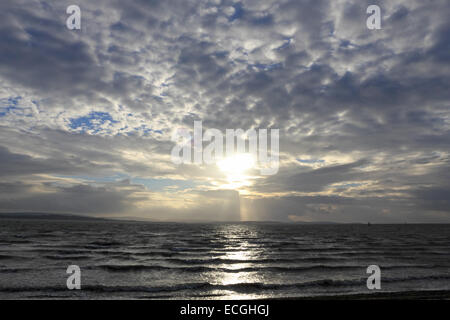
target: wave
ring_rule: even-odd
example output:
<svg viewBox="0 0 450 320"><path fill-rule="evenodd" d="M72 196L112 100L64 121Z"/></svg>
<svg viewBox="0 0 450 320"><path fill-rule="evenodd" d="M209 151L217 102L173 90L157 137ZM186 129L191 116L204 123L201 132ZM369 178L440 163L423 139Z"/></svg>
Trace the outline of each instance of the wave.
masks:
<svg viewBox="0 0 450 320"><path fill-rule="evenodd" d="M29 258L22 256L10 255L0 254L0 260L25 260Z"/></svg>
<svg viewBox="0 0 450 320"><path fill-rule="evenodd" d="M0 268L0 273L22 273L36 271L36 269L28 268L2 268L1 270Z"/></svg>
<svg viewBox="0 0 450 320"><path fill-rule="evenodd" d="M113 272L121 272L144 271L161 271L166 270L170 271L193 272L224 272L228 273L247 272L259 272L263 271L274 272L298 272L316 270L337 270L360 269L362 266L335 266L319 265L309 266L287 267L280 267L276 266L270 267L255 267L233 268L234 269L215 267L200 266L190 267L175 267L155 265L98 265L93 268L98 268Z"/></svg>
<svg viewBox="0 0 450 320"><path fill-rule="evenodd" d="M155 265L99 265L88 268L94 269L99 268L111 272L129 272L152 271L164 271L187 272L197 273L204 272L221 272L228 273L251 272L285 272L283 273L291 272L296 273L312 271L339 271L363 269L365 267L358 265L327 265L319 264L321 265L301 266L294 266L286 267L278 266L230 268L213 267L203 266L187 266L179 267ZM427 269L448 268L448 266L442 265L393 265L381 267L384 270L417 268Z"/></svg>
<svg viewBox="0 0 450 320"><path fill-rule="evenodd" d="M283 290L301 289L313 287L320 287L333 288L357 286L365 285L366 278L350 279L345 280L329 279L323 279L291 284L265 283L256 282L252 283L218 284L214 284L206 282L191 283L187 283L165 286L114 286L92 285L82 285L82 291L103 292L133 292L148 293L171 292L186 291L193 290L202 292L216 290L233 291L239 293L247 293L258 292L266 290L274 291ZM55 292L68 290L63 286L31 286L27 287L0 287L0 292L23 292L46 291ZM450 275L437 275L433 276L396 278L391 278L383 279L384 282L400 282L418 280L443 280L450 279Z"/></svg>
<svg viewBox="0 0 450 320"><path fill-rule="evenodd" d="M103 247L113 247L117 246L124 245L124 243L116 241L94 241L89 243L85 246L86 248L90 247L94 247L92 248L98 247L102 248Z"/></svg>
<svg viewBox="0 0 450 320"><path fill-rule="evenodd" d="M248 263L252 264L265 263L280 263L303 262L309 261L311 262L330 261L334 261L337 259L333 257L304 257L302 258L270 258L248 259L237 259L221 258L199 259L192 259L172 258L164 259L167 261L176 264L225 264Z"/></svg>
<svg viewBox="0 0 450 320"><path fill-rule="evenodd" d="M89 259L92 257L88 255L61 255L44 255L43 257L50 260L59 260L57 261L64 260L73 260L78 259L82 260Z"/></svg>
<svg viewBox="0 0 450 320"><path fill-rule="evenodd" d="M50 254L50 253L54 254L63 255L77 255L85 253L91 253L91 251L90 250L76 249L70 249L72 250L66 249L43 249L40 248L36 249L22 250L23 252L38 253Z"/></svg>

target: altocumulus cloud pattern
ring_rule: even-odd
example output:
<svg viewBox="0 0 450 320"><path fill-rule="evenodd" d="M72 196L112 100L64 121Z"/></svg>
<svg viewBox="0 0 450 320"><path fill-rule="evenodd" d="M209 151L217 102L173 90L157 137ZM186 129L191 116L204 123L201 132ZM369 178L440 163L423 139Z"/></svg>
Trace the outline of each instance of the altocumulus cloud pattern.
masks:
<svg viewBox="0 0 450 320"><path fill-rule="evenodd" d="M231 220L423 222L450 222L450 111L450 73L448 0L344 1L336 0L218 1L77 1L82 13L81 30L69 30L66 26L68 1L16 1L2 0L0 6L0 210L5 211L31 211L73 213L101 216L132 216L169 220ZM278 128L280 132L280 170L275 176L263 176L251 171L239 187L229 188L225 174L213 166L190 164L177 166L170 161L171 134L175 128L191 128L195 120L202 120L204 128ZM381 8L382 26L381 30L368 30L366 8L373 3Z"/></svg>

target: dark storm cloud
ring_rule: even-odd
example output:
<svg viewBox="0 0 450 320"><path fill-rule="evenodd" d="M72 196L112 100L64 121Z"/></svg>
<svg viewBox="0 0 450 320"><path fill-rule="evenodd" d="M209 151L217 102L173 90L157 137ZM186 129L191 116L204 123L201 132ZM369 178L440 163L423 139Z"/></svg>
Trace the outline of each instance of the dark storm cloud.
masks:
<svg viewBox="0 0 450 320"><path fill-rule="evenodd" d="M28 211L72 213L76 212L83 214L87 213L96 214L109 214L120 213L133 207L133 203L128 197L132 192L129 190L124 190L108 187L95 187L87 185L77 185L69 187L45 186L44 193L37 192L12 196L6 198L0 197L0 206L3 211Z"/></svg>
<svg viewBox="0 0 450 320"><path fill-rule="evenodd" d="M102 167L89 162L83 159L75 157L69 157L69 159L57 158L53 158L41 159L22 154L14 153L10 152L7 148L0 146L0 160L2 167L0 171L0 176L25 176L31 174L52 173L69 174L86 173L93 172L102 168Z"/></svg>
<svg viewBox="0 0 450 320"><path fill-rule="evenodd" d="M113 172L122 171L132 175L150 176L166 174L168 170L159 168L152 163L146 163L133 159L128 159L124 161L123 157L119 154L119 150L131 150L135 149L141 152L170 154L171 145L153 140L124 136L115 139L92 135L75 135L65 131L45 129L40 131L40 135L28 137L28 133L10 131L0 127L4 135L0 138L0 160L2 164L0 171L0 176L10 176L49 173L67 175L85 175L98 176L107 175ZM9 143L7 137L17 142L11 147L21 152L14 152L1 145ZM27 155L29 153L40 156L39 157ZM115 148L110 148L113 143Z"/></svg>
<svg viewBox="0 0 450 320"><path fill-rule="evenodd" d="M417 198L420 206L425 210L442 211L446 212L450 211L450 185L440 187L428 187L430 188L422 187L419 189L414 191L413 195Z"/></svg>
<svg viewBox="0 0 450 320"><path fill-rule="evenodd" d="M19 194L28 192L31 189L30 186L23 183L19 181L14 181L16 182L4 182L0 183L0 192L2 195L11 194Z"/></svg>
<svg viewBox="0 0 450 320"><path fill-rule="evenodd" d="M342 165L329 166L305 172L293 173L292 170L276 175L270 177L256 187L258 191L265 192L295 191L308 192L314 192L321 191L330 184L343 181L362 180L367 177L366 173L357 171L358 167L364 166L368 162L364 160L360 160L353 163Z"/></svg>

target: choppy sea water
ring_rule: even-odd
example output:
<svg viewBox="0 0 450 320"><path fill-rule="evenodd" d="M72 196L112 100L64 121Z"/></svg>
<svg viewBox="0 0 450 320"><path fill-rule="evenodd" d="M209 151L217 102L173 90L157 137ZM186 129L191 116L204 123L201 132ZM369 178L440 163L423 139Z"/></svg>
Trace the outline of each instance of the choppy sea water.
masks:
<svg viewBox="0 0 450 320"><path fill-rule="evenodd" d="M0 298L30 298L141 299L218 299L273 298L372 293L366 286L366 267L375 264L381 268L381 291L450 290L450 225L309 225L266 223L240 223L194 224L88 221L8 220L0 220ZM81 290L68 290L66 268L73 263L81 268Z"/></svg>

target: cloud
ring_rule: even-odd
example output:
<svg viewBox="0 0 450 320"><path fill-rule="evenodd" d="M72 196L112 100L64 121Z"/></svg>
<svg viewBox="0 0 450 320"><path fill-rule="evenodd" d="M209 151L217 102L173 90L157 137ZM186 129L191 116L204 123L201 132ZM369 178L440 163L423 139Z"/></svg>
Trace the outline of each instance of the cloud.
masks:
<svg viewBox="0 0 450 320"><path fill-rule="evenodd" d="M0 197L0 206L3 211L27 211L42 212L65 213L92 214L99 215L106 213L110 215L116 213L121 213L126 210L132 209L134 205L128 198L130 191L104 187L95 187L87 185L61 186L43 185L38 188L34 187L34 192L17 194L7 198Z"/></svg>
<svg viewBox="0 0 450 320"><path fill-rule="evenodd" d="M421 1L360 1L356 3L341 0L223 1L95 1L78 1L82 12L81 31L70 31L65 26L67 2L7 1L0 3L0 52L0 131L1 189L15 197L4 198L0 204L2 210L38 210L93 214L135 215L170 220L194 218L219 220L234 219L268 220L395 221L404 220L450 222L450 210L444 198L448 190L450 73L448 49L450 24L446 15L448 0L436 0L431 4ZM170 161L171 133L177 128L192 129L194 120L202 120L204 128L228 129L280 128L280 170L276 176L252 176L245 187L232 191L223 190L228 178L214 166L185 165L177 166ZM382 9L382 30L368 30L366 26L366 7L377 3ZM171 181L170 185L151 191L151 181ZM129 179L129 185L119 184L124 179Z"/></svg>
<svg viewBox="0 0 450 320"><path fill-rule="evenodd" d="M255 186L258 191L263 192L301 191L304 192L316 192L321 191L327 186L337 182L359 180L363 179L367 177L367 173L358 171L358 167L362 167L368 163L364 160L361 160L348 164L329 166L305 172L294 173L292 169L282 174L268 177L265 181Z"/></svg>

